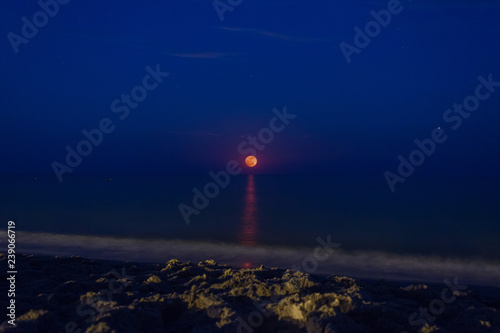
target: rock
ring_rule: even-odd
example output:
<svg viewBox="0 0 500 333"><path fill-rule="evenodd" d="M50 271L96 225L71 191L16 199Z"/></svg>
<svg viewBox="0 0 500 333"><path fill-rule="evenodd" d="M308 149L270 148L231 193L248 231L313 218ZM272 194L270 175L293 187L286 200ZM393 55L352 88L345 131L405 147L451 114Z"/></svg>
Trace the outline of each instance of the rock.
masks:
<svg viewBox="0 0 500 333"><path fill-rule="evenodd" d="M464 332L500 331L500 302L498 298L484 296L472 289L454 292L455 300L446 305L442 313L432 315L434 319L430 322L415 319L413 325L409 319L441 296L444 284L401 284L383 281L359 280L343 276L316 276L301 272L261 266L255 269L236 269L208 260L195 264L172 259L162 265L139 263L122 263L92 260L76 257L53 258L18 254L19 271L28 271L29 282L16 293L18 328L14 331L29 332L65 331L68 323L81 332L328 332ZM0 327L0 332L14 330L5 320ZM0 253L0 265L5 265L6 257ZM1 306L7 306L2 297Z"/></svg>

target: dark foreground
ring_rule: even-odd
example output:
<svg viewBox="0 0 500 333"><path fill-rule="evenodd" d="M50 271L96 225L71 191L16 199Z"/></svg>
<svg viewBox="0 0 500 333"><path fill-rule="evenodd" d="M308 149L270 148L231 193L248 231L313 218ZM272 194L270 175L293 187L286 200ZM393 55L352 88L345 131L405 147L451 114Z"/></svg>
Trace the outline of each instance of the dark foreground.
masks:
<svg viewBox="0 0 500 333"><path fill-rule="evenodd" d="M220 332L444 332L500 332L500 299L497 288L486 289L462 286L457 279L433 285L361 280L340 276L316 276L301 272L273 268L235 269L209 260L195 264L171 260L163 264L150 264L94 260L77 257L48 257L18 254L16 260L17 272L16 291L16 328L7 322L8 318L3 314L0 332ZM2 289L1 308L7 308L7 275L3 269L1 283ZM1 268L7 266L5 253L0 253Z"/></svg>

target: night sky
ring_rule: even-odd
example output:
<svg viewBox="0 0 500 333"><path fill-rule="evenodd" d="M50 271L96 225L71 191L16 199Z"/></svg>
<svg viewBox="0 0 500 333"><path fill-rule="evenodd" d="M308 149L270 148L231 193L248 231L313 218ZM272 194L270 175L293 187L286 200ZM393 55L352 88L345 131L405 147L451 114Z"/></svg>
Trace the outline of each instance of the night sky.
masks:
<svg viewBox="0 0 500 333"><path fill-rule="evenodd" d="M16 53L8 34L22 35L23 16L33 23L33 15L42 9L35 1L4 1L0 4L0 25L3 41L0 45L1 98L0 103L0 173L53 174L53 161L64 164L68 145L74 149L85 137L81 131L98 128L102 119L109 118L114 131L103 135L101 143L73 169L73 174L125 174L202 173L224 169L228 160L244 161L237 148L240 143L269 125L277 109L297 116L257 155L260 163L251 172L276 174L297 173L317 173L382 177L385 171L397 172L399 154L406 158L416 147L414 140L430 138L432 131L440 127L447 137L413 174L418 177L442 175L499 176L500 120L500 84L481 88L482 95L489 94L456 130L456 121L443 121L443 114L456 103L461 104L467 96L474 95L480 77L500 83L500 3L493 1L401 1L399 13L391 15L391 21L347 62L340 46L343 42L354 46L355 26L363 29L373 18L369 11L387 10L388 1L235 1L221 21L212 1L191 0L159 1L73 1L59 5L59 10L35 36L18 45ZM146 83L155 88L122 119L125 111L113 112L112 103L143 83L148 67L170 73L156 81L152 78Z"/></svg>

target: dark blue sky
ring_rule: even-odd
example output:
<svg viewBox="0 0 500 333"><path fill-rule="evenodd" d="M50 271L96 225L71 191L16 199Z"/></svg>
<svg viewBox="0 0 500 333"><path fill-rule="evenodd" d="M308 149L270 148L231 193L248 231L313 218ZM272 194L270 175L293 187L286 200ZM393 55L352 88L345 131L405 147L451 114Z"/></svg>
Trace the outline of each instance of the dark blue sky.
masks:
<svg viewBox="0 0 500 333"><path fill-rule="evenodd" d="M40 7L35 1L3 1L0 5L1 51L0 148L1 156L0 173L53 173L51 165L54 161L64 163L67 145L74 148L84 137L80 131L96 128L102 118L112 119L114 132L104 135L102 143L74 169L74 173L195 173L221 170L230 159L243 160L236 147L248 136L269 125L273 108L281 109L286 105L288 112L298 116L258 155L259 165L251 171L258 173L325 173L381 176L386 169L396 173L399 155L406 157L416 148L413 140L429 138L433 129L441 125L448 137L414 174L419 176L451 174L499 176L500 120L500 86L479 107L456 131L443 121L443 113L475 91L480 75L500 82L500 3L493 1L468 2L462 1L401 1L403 8L348 64L339 46L342 42L353 44L355 25L362 28L373 19L369 12L387 9L387 1L276 1L244 0L220 20L211 1L72 1L59 7L59 12L15 53L8 36L9 31L21 36L24 15L31 21ZM123 121L109 107L113 101L143 82L147 66L157 66L169 74Z"/></svg>

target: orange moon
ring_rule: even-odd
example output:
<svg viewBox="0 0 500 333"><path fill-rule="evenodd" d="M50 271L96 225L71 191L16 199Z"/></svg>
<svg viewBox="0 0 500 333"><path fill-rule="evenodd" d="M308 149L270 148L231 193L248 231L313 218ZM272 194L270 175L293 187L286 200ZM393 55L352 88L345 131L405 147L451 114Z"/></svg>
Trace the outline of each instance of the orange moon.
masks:
<svg viewBox="0 0 500 333"><path fill-rule="evenodd" d="M254 156L248 156L245 160L246 165L250 167L254 167L257 163L257 158Z"/></svg>

